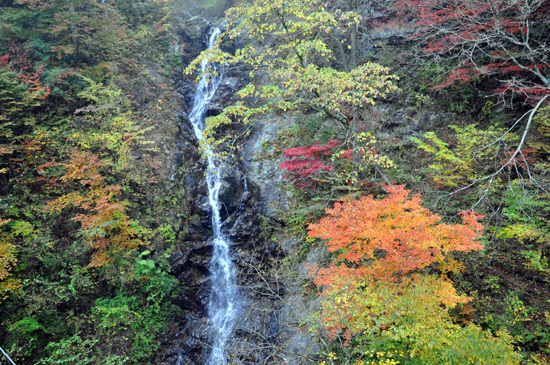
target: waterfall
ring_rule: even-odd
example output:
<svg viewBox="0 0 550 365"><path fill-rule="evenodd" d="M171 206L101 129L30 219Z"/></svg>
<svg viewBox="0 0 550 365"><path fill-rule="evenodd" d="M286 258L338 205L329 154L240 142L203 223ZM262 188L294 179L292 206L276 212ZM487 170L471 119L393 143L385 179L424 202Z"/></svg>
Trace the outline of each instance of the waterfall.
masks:
<svg viewBox="0 0 550 365"><path fill-rule="evenodd" d="M222 231L222 224L220 214L219 191L222 184L222 172L223 164L217 159L211 146L204 144L205 115L209 104L217 89L223 76L221 70L207 60L203 60L201 66L203 76L197 86L193 106L189 119L198 140L202 145L203 153L207 160L206 180L208 188L208 199L212 214L213 244L213 255L210 263L211 283L211 293L208 305L208 321L213 324L215 334L213 339L212 350L205 364L212 365L222 365L227 363L225 352L225 346L232 332L237 318L239 295L236 282L235 268L231 260L229 247L230 243L227 234ZM220 32L219 28L214 28L209 39L209 48L211 48Z"/></svg>

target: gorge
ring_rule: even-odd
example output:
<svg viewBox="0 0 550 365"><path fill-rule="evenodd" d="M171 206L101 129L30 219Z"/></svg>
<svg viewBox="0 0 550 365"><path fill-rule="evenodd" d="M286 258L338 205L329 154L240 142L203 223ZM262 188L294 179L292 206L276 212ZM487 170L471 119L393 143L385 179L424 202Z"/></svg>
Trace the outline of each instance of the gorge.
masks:
<svg viewBox="0 0 550 365"><path fill-rule="evenodd" d="M202 148L202 152L207 161L205 174L208 190L208 199L211 211L213 235L210 239L213 243L213 252L210 266L210 297L208 305L208 320L215 329L211 353L208 358L206 364L218 364L223 365L227 363L225 349L228 339L231 335L240 309L240 300L236 280L236 276L230 253L230 242L227 234L224 230L219 211L222 207L219 201L219 192L222 182L222 168L227 168L217 157L211 146L203 144L204 140L205 118L208 106L223 77L223 70L218 70L205 59L201 66L203 75L197 86L192 110L189 116L189 120L193 127L197 139ZM208 43L210 49L220 33L219 28L213 28Z"/></svg>
<svg viewBox="0 0 550 365"><path fill-rule="evenodd" d="M550 184L550 91L548 86L549 0L380 0L201 0L2 0L0 8L0 361L18 364L139 365L238 365L522 364L543 365L550 361L550 289L548 207Z"/></svg>

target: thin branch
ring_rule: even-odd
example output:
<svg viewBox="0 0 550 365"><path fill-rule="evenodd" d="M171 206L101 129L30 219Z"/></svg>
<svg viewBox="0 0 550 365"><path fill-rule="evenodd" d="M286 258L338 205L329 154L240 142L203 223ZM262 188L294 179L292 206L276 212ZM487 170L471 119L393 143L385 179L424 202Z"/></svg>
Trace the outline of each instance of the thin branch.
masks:
<svg viewBox="0 0 550 365"><path fill-rule="evenodd" d="M507 162L502 165L497 171L492 174L475 180L468 185L462 188L456 190L446 195L453 195L461 191L468 189L473 186L482 181L489 180L489 185L485 191L483 196L487 193L490 186L495 177L499 174L509 165L513 162L516 157L521 151L524 144L533 119L535 114L545 101L550 95L545 95L529 113L529 117L523 134L521 140L518 145L516 149L512 155ZM480 203L478 201L476 204Z"/></svg>

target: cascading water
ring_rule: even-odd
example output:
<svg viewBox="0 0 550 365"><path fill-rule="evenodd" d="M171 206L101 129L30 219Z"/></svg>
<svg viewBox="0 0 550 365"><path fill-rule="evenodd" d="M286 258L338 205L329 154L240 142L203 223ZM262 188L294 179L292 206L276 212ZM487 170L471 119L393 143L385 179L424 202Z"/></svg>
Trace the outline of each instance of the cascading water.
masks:
<svg viewBox="0 0 550 365"><path fill-rule="evenodd" d="M215 334L212 345L212 350L206 362L209 365L222 365L227 363L225 352L225 346L233 330L237 318L239 295L236 282L235 270L230 256L228 236L222 230L222 224L219 209L219 191L222 184L222 164L215 156L210 146L203 143L204 139L203 134L205 123L206 110L219 85L222 78L221 70L219 70L207 60L203 60L201 66L203 76L197 86L192 110L189 117L196 136L203 148L203 152L207 160L206 180L208 188L208 196L212 214L213 244L213 254L210 265L211 281L211 293L208 308L208 319L215 329ZM219 28L214 28L209 39L209 48L211 48L220 32Z"/></svg>

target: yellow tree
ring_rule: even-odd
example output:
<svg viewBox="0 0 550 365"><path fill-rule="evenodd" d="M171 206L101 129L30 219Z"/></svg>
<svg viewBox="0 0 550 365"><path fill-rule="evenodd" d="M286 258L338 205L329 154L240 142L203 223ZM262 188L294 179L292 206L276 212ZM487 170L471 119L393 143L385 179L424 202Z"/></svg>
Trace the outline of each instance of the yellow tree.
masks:
<svg viewBox="0 0 550 365"><path fill-rule="evenodd" d="M8 293L12 290L19 288L21 286L20 281L9 277L11 274L10 272L17 263L16 252L16 247L12 243L12 237L8 233L4 232L3 227L11 221L0 218L0 302L8 297Z"/></svg>
<svg viewBox="0 0 550 365"><path fill-rule="evenodd" d="M341 34L339 46L345 42L344 35L348 29L354 28L362 18L357 12L325 8L325 0L258 0L240 2L234 7L227 11L228 27L214 48L204 52L188 66L186 72L192 73L205 58L228 65L240 64L246 66L253 81L237 93L243 99L226 109L220 115L209 119L208 126L210 132L219 125L238 122L248 123L255 114L279 110L284 111L313 110L335 121L343 130L348 130L359 109L372 106L377 98L382 98L398 88L391 82L397 77L389 74L389 68L369 62L357 66L347 62L342 71L331 67L336 64L333 47L334 34ZM248 44L231 54L222 51L221 46L226 41ZM256 74L261 75L262 82L255 81ZM352 54L357 50L351 49Z"/></svg>

